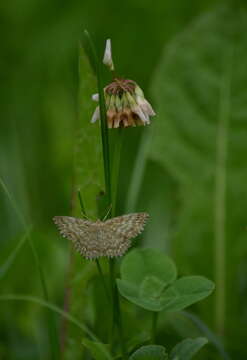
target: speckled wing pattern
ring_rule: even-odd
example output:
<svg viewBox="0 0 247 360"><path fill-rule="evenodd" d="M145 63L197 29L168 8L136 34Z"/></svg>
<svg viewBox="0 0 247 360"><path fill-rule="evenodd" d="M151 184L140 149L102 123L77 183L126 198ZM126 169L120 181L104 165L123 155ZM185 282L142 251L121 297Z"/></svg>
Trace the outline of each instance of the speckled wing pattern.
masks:
<svg viewBox="0 0 247 360"><path fill-rule="evenodd" d="M113 218L104 222L99 220L95 222L78 218L63 216L55 216L53 219L59 230L62 236L72 241L77 251L83 256L91 259L103 256L111 257L122 256L127 251L131 244L130 240L141 233L149 216L147 213L134 213Z"/></svg>

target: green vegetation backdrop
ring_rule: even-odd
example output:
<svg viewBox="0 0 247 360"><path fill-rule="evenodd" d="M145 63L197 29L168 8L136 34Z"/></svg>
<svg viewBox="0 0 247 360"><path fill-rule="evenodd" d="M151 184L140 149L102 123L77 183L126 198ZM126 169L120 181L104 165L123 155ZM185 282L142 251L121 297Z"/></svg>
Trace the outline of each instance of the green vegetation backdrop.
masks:
<svg viewBox="0 0 247 360"><path fill-rule="evenodd" d="M106 38L112 38L114 61L119 74L137 81L151 100L157 113L148 132L141 128L127 130L124 135L120 172L121 190L116 210L120 214L130 211L149 211L151 219L142 239L141 245L163 249L174 258L181 275L203 275L216 282L216 294L191 309L220 337L232 359L246 360L247 301L247 186L247 91L247 5L243 2L158 0L90 1L14 0L0 4L1 62L0 178L0 272L1 294L24 294L42 297L38 267L33 258L30 241L35 245L48 287L49 300L63 308L64 290L70 275L75 289L73 316L86 304L88 295L85 284L97 282L93 263L84 264L84 271L67 275L70 253L69 245L59 237L51 220L54 215L67 215L71 213L73 174L86 166L92 150L100 157L101 150L91 132L89 122L95 103L82 108L82 100L96 91L95 79L83 77L87 63L80 53L80 72L83 82L79 83L79 42L86 27L92 34L99 52L103 53ZM0 358L8 360L49 359L49 339L53 329L48 330L48 322L60 328L62 319L29 302L2 301L0 308ZM180 314L162 317L161 324L167 324L160 332L161 341L174 343L176 338L198 335L198 331ZM88 182L83 183L87 202L101 187L102 181L95 168L88 168ZM98 336L104 336L106 299L97 302L98 295L93 287L89 290L97 308ZM76 349L83 335L72 327L70 341L65 350L65 359L82 359ZM198 359L222 359L210 346L198 355ZM75 164L73 154L75 147L81 162ZM104 83L110 81L105 71ZM90 208L90 214L95 214L95 209Z"/></svg>

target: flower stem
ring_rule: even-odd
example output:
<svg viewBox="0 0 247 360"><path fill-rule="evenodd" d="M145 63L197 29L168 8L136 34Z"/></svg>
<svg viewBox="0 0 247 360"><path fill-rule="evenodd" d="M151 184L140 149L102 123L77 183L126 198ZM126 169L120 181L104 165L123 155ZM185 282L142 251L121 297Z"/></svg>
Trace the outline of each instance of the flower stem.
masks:
<svg viewBox="0 0 247 360"><path fill-rule="evenodd" d="M122 353L122 358L123 360L127 359L127 354L123 331L122 320L120 305L119 299L119 295L116 287L115 278L115 260L113 259L109 259L109 268L111 284L112 297L113 315L113 319L111 335L111 345L113 345L114 333L114 325L116 324L118 329L119 335L120 344Z"/></svg>
<svg viewBox="0 0 247 360"><path fill-rule="evenodd" d="M110 155L109 144L108 131L106 110L105 99L99 62L97 53L93 42L89 33L85 29L84 34L90 47L96 71L98 89L99 97L99 102L101 125L101 132L103 155L104 170L105 184L105 193L107 204L110 206L112 203L112 195L111 176ZM112 310L113 322L111 336L111 346L113 349L113 335L114 325L116 325L118 329L122 352L122 358L127 359L123 334L119 300L118 293L116 288L115 275L115 263L113 259L109 259L109 264L110 282L112 297ZM120 154L121 146L117 153L119 154L118 159L118 163L117 168L119 169L119 165ZM112 210L111 208L107 217L112 217ZM113 196L116 198L116 190ZM116 172L118 178L118 169ZM115 211L115 205L114 206L114 213ZM115 175L115 169L114 172Z"/></svg>
<svg viewBox="0 0 247 360"><path fill-rule="evenodd" d="M86 37L92 53L93 58L96 71L99 99L100 116L101 122L101 136L102 140L103 158L104 165L105 187L105 191L108 205L112 204L111 203L111 184L110 163L109 140L108 136L108 132L106 112L106 108L101 74L99 62L95 47L93 42L89 33L85 29L84 33L85 37ZM112 214L109 214L109 218L110 216Z"/></svg>
<svg viewBox="0 0 247 360"><path fill-rule="evenodd" d="M106 295L109 301L110 299L109 292L106 284L102 269L98 259L96 259L96 263L97 269L99 273ZM80 191L79 189L78 194L79 201L80 203L81 211L85 217L87 216L86 213L84 205Z"/></svg>
<svg viewBox="0 0 247 360"><path fill-rule="evenodd" d="M111 177L112 183L112 195L113 201L112 212L112 216L116 216L117 195L118 186L119 180L119 175L121 159L121 152L123 141L123 129L119 128L117 132L117 135L115 139L114 150L113 160L112 169L111 174L112 172L112 179Z"/></svg>
<svg viewBox="0 0 247 360"><path fill-rule="evenodd" d="M100 263L98 259L96 259L96 263L99 274L102 280L103 285L106 295L106 296L110 303L110 296L108 288L106 284L102 269Z"/></svg>

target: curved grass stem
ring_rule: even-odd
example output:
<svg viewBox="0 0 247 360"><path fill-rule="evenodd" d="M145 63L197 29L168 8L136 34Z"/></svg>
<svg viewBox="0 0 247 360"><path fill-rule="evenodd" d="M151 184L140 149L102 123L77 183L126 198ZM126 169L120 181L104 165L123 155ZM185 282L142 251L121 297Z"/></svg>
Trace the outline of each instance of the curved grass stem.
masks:
<svg viewBox="0 0 247 360"><path fill-rule="evenodd" d="M30 228L27 224L26 220L24 216L20 210L13 196L12 196L3 180L0 177L0 184L3 190L12 206L15 211L20 223L26 231L26 237L32 252L34 260L35 265L38 271L39 276L42 290L45 301L49 301L48 291L46 282L43 268L41 264L39 256L31 236L30 233ZM57 332L55 322L52 316L48 316L47 320L48 324L49 336L51 359L56 360L59 358L59 344Z"/></svg>
<svg viewBox="0 0 247 360"><path fill-rule="evenodd" d="M110 360L114 360L110 354L104 346L100 346L102 345L100 340L85 324L80 322L74 317L67 312L58 307L54 304L47 301L45 301L36 297L27 295L23 295L17 294L19 295L11 294L6 294L4 295L0 295L0 301L8 301L8 302L13 300L16 301L27 301L35 303L52 311L58 314L63 317L67 320L72 323L83 331L83 333L88 335L94 342L98 343L101 349L102 354L104 354L104 359Z"/></svg>

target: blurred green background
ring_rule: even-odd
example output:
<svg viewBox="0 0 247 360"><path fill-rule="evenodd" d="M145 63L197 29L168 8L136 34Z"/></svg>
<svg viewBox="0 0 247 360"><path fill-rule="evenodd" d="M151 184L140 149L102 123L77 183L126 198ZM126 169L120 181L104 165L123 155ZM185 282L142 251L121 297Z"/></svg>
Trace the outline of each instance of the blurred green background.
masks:
<svg viewBox="0 0 247 360"><path fill-rule="evenodd" d="M121 165L121 190L118 201L118 213L146 210L150 212L151 219L141 244L163 249L173 256L181 274L205 275L216 282L216 294L193 309L209 327L219 335L232 359L247 359L247 352L245 343L247 327L247 235L246 231L247 195L247 93L246 89L247 29L246 2L157 0L152 2L147 0L105 1L80 1L14 0L0 4L1 54L1 72L0 175L10 194L11 200L2 185L0 192L0 270L1 294L14 293L41 295L40 280L27 241L6 273L3 265L25 232L25 227L13 206L14 201L28 226L32 224L32 236L45 272L50 300L62 307L69 259L69 246L59 238L51 221L53 215L66 215L70 214L73 179L75 132L79 125L78 116L80 109L78 65L78 44L84 29L88 29L95 41L99 53L103 54L106 37L112 39L114 60L118 73L134 80L141 86L157 112L150 129L130 129L125 132ZM49 359L46 315L37 306L22 302L0 302L0 359ZM209 355L205 352L201 359L221 359L215 352ZM105 84L110 77L105 73ZM68 359L78 359L68 355Z"/></svg>

